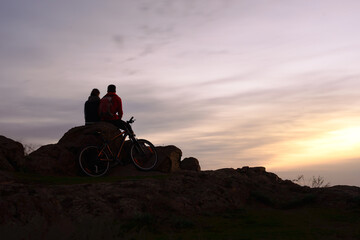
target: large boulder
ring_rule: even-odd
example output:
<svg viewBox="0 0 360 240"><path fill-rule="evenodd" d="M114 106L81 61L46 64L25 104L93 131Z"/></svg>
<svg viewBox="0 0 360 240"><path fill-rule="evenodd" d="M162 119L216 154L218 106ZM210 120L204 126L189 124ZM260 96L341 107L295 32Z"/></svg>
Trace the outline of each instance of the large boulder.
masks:
<svg viewBox="0 0 360 240"><path fill-rule="evenodd" d="M79 153L83 147L89 145L94 144L94 145L102 143L102 137L105 139L110 140L114 137L120 133L119 129L113 125L109 123L103 122L99 122L99 123L87 126L74 127L64 134L64 136L59 140L57 144L62 146L74 153ZM120 138L119 138L113 143L119 143Z"/></svg>
<svg viewBox="0 0 360 240"><path fill-rule="evenodd" d="M85 146L92 145L99 145L102 141L102 136L106 139L110 139L120 133L118 129L110 123L101 122L93 125L76 127L71 129L61 138L57 144L46 145L31 153L27 158L25 165L25 169L32 172L49 175L68 175L73 176L79 174L78 161L78 157L81 151ZM119 141L115 141L114 145L120 142Z"/></svg>
<svg viewBox="0 0 360 240"><path fill-rule="evenodd" d="M174 172L179 171L181 170L180 165L182 155L182 151L178 148L176 146L170 145L171 146L166 146L156 147L157 152L158 156L158 163L155 169L162 172Z"/></svg>
<svg viewBox="0 0 360 240"><path fill-rule="evenodd" d="M184 159L180 162L180 168L183 170L194 171L198 172L202 170L201 169L198 159L197 159L193 157L189 157Z"/></svg>
<svg viewBox="0 0 360 240"><path fill-rule="evenodd" d="M0 136L0 170L14 171L17 170L23 165L24 161L24 148L22 144L11 139L7 138L3 136Z"/></svg>
<svg viewBox="0 0 360 240"><path fill-rule="evenodd" d="M71 129L61 138L57 144L52 144L44 146L33 152L28 156L25 165L25 169L31 172L47 175L63 175L74 176L80 174L78 163L78 157L81 151L85 146L92 145L100 145L102 142L102 138L110 140L110 147L114 152L115 155L121 144L121 137L116 139L115 141L111 141L116 135L120 134L120 132L116 127L111 124L102 122L93 125L76 127ZM162 147L156 147L158 155L158 163L153 170L166 173L171 172L176 172L181 170L180 166L182 153L180 149L174 146L164 146ZM127 166L118 165L116 169L110 169L110 175L134 175L137 171L141 176L141 173L130 163L132 163L129 152L131 144L131 141L126 141L123 147L121 155L122 160Z"/></svg>
<svg viewBox="0 0 360 240"><path fill-rule="evenodd" d="M26 162L24 165L24 171L29 172L38 173L46 175L77 175L77 167L74 154L63 146L56 144L50 144L41 147L37 150L33 152L26 158Z"/></svg>

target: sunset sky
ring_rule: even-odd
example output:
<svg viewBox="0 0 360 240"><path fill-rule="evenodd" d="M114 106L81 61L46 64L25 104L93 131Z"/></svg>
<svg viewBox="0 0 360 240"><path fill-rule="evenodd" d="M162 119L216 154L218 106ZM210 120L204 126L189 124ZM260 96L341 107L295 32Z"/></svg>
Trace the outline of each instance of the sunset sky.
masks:
<svg viewBox="0 0 360 240"><path fill-rule="evenodd" d="M320 175L332 184L360 185L360 1L356 0L127 0L0 0L0 134L23 143L37 146L57 142L70 128L84 124L83 106L92 88L98 88L103 96L108 84L115 84L124 106L124 120L135 117L134 129L139 138L145 138L157 145L175 145L182 149L184 157L198 157L203 170L229 167L262 166L284 178L292 179L302 174L309 178Z"/></svg>

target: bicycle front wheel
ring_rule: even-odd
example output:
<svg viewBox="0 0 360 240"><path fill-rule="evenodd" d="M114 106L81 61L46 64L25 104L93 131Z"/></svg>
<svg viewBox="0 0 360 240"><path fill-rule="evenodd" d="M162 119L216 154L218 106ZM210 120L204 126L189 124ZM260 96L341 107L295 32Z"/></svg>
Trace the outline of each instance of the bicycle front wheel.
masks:
<svg viewBox="0 0 360 240"><path fill-rule="evenodd" d="M108 171L109 167L109 161L108 157L105 152L100 150L97 146L89 146L84 148L81 152L79 156L79 164L82 171L83 172L87 175L93 177L98 177L103 175Z"/></svg>
<svg viewBox="0 0 360 240"><path fill-rule="evenodd" d="M135 141L131 148L131 157L136 167L137 167L142 170L146 170L144 171L150 170L155 167L156 164L158 160L158 158L156 150L153 144L150 142L146 140L142 139Z"/></svg>

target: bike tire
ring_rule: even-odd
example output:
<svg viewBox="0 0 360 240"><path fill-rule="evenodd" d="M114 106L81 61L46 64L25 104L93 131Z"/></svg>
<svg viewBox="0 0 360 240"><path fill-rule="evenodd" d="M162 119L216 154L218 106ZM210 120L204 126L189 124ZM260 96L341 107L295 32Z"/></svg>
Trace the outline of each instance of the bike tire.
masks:
<svg viewBox="0 0 360 240"><path fill-rule="evenodd" d="M140 139L135 142L134 143L131 148L131 158L136 167L142 170L147 171L148 171L154 168L157 163L158 159L158 156L155 148L153 144L147 140L143 139Z"/></svg>
<svg viewBox="0 0 360 240"><path fill-rule="evenodd" d="M98 177L102 176L108 171L110 163L107 154L99 149L97 146L86 146L81 152L79 156L79 165L83 173L84 173L89 176L94 177Z"/></svg>

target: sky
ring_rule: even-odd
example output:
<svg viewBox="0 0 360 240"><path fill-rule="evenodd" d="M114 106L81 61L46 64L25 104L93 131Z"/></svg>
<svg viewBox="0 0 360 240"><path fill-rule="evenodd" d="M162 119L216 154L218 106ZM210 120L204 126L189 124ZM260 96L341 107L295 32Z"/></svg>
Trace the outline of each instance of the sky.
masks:
<svg viewBox="0 0 360 240"><path fill-rule="evenodd" d="M134 130L139 138L146 138L158 146L175 145L181 149L184 157L197 157L203 170L261 166L285 179L294 179L302 174L309 180L314 176L320 176L332 185L344 184L360 186L360 57L360 0L117 0L64 0L60 1L38 0L0 0L0 134L34 147L55 143L70 129L84 124L83 106L92 89L97 87L103 97L109 84L115 84L123 102L124 120L135 117Z"/></svg>

